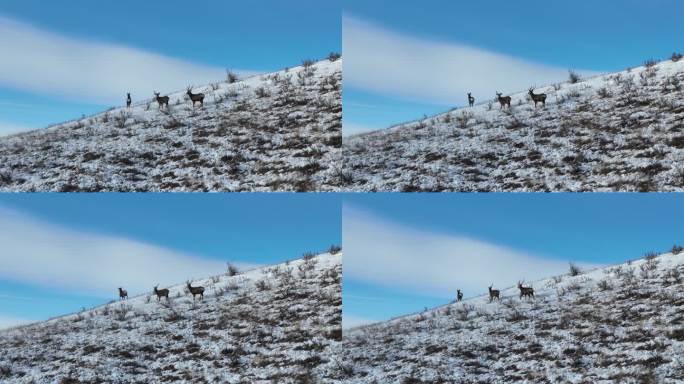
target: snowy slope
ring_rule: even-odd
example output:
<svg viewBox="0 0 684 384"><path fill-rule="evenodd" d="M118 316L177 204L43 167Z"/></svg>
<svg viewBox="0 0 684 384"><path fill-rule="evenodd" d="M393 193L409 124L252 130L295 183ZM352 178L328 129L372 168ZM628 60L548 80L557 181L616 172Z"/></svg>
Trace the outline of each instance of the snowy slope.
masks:
<svg viewBox="0 0 684 384"><path fill-rule="evenodd" d="M134 105L129 109L121 107L93 116L43 129L0 138L0 191L286 191L335 190L340 182L338 165L341 157L341 59L333 62L326 60L273 73L251 77L234 83L220 82L192 88L193 93L205 93L204 108L193 108L185 90L170 94L169 113L159 110L157 102L150 99Z"/></svg>
<svg viewBox="0 0 684 384"><path fill-rule="evenodd" d="M684 251L675 254L668 253L619 265L588 271L575 276L565 275L533 282L536 299L520 299L517 287L501 288L501 301L490 303L487 294L431 310L372 325L344 331L342 359L327 366L344 383L661 383L684 383Z"/></svg>
<svg viewBox="0 0 684 384"><path fill-rule="evenodd" d="M492 95L474 95L485 102L421 120L374 132L345 137L343 145L345 164L343 179L349 190L362 191L630 191L684 191L684 61L668 61L592 78L572 84L568 82L535 88L535 93L547 93L547 108L535 107L526 91L510 95L512 99L510 113L501 110L498 102L494 100L496 84L492 84Z"/></svg>
<svg viewBox="0 0 684 384"><path fill-rule="evenodd" d="M316 368L331 358L330 349L341 340L341 252L333 255L327 253L274 266L248 271L234 276L220 275L192 282L206 288L204 301L193 302L184 284L170 287L170 304L159 303L153 293L146 294L45 322L0 332L0 383L156 383L167 382L190 383L289 383L326 382Z"/></svg>

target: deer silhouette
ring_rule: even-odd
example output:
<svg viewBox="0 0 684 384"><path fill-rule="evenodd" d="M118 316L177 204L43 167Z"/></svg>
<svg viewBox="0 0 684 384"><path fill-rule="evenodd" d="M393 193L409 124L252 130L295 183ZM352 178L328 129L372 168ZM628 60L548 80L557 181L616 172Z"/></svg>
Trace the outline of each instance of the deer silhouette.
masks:
<svg viewBox="0 0 684 384"><path fill-rule="evenodd" d="M127 93L127 98L126 102L127 108L130 108L132 102L131 98L130 93Z"/></svg>
<svg viewBox="0 0 684 384"><path fill-rule="evenodd" d="M202 93L193 94L191 91L192 87L188 87L186 92L187 94L190 98L192 102L193 108L194 108L196 102L199 102L201 107L203 107L203 104L204 94Z"/></svg>
<svg viewBox="0 0 684 384"><path fill-rule="evenodd" d="M463 295L460 289L457 289L457 300L458 302L462 301Z"/></svg>
<svg viewBox="0 0 684 384"><path fill-rule="evenodd" d="M523 287L522 282L518 282L518 287L520 291L520 296L521 300L524 297L534 298L534 289L531 287Z"/></svg>
<svg viewBox="0 0 684 384"><path fill-rule="evenodd" d="M158 101L159 109L160 109L165 105L168 110L169 97L167 96L160 96L159 92L154 92L157 103Z"/></svg>
<svg viewBox="0 0 684 384"><path fill-rule="evenodd" d="M511 98L512 97L508 96L502 97L502 94L498 92L496 92L498 102L500 103L500 109L502 109L507 106L510 110Z"/></svg>
<svg viewBox="0 0 684 384"><path fill-rule="evenodd" d="M158 290L158 285L157 285L155 286L154 287L154 292L156 295L159 302L161 299L161 297L165 297L168 302L169 296L169 291L168 289L164 289Z"/></svg>
<svg viewBox="0 0 684 384"><path fill-rule="evenodd" d="M469 91L468 96L469 106L472 107L474 105L475 99L471 94Z"/></svg>
<svg viewBox="0 0 684 384"><path fill-rule="evenodd" d="M544 105L542 106L545 107L545 102L547 95L543 93L539 94L535 94L534 92L534 88L529 88L528 92L535 104L535 108L537 107L537 103L540 102Z"/></svg>
<svg viewBox="0 0 684 384"><path fill-rule="evenodd" d="M128 297L127 291L120 287L118 288L120 300L127 299Z"/></svg>
<svg viewBox="0 0 684 384"><path fill-rule="evenodd" d="M190 292L193 296L193 300L195 300L195 295L199 295L201 300L203 300L203 297L204 287L199 286L195 287L192 286L190 280L186 282L188 288Z"/></svg>
<svg viewBox="0 0 684 384"><path fill-rule="evenodd" d="M491 302L495 299L500 300L500 291L498 290L492 289L493 284L488 287L489 293L489 301Z"/></svg>

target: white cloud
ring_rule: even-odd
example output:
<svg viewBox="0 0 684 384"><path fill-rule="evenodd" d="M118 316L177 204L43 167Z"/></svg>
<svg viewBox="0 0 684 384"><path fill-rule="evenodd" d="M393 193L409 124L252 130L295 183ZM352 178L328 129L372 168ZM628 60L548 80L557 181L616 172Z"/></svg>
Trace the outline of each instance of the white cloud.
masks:
<svg viewBox="0 0 684 384"><path fill-rule="evenodd" d="M16 326L33 322L36 320L32 320L21 318L20 318L9 316L0 315L0 329L10 328Z"/></svg>
<svg viewBox="0 0 684 384"><path fill-rule="evenodd" d="M125 46L66 37L0 16L0 51L2 55L0 62L0 85L38 93L44 93L86 102L122 104L126 92L131 92L134 99L150 98L154 90L162 92L176 91L190 84L200 85L225 79L225 69L190 62ZM237 71L244 75L256 72L250 71Z"/></svg>
<svg viewBox="0 0 684 384"><path fill-rule="evenodd" d="M10 135L16 133L31 130L36 128L33 127L28 127L14 124L0 121L0 136Z"/></svg>
<svg viewBox="0 0 684 384"><path fill-rule="evenodd" d="M344 272L346 278L355 279L398 289L452 298L457 288L462 289L467 297L485 293L487 285L494 284L499 287L511 286L519 280L531 281L567 272L568 262L543 257L503 246L469 238L428 232L396 224L344 204L343 210L343 245L345 249ZM588 264L580 264L584 269L596 267Z"/></svg>
<svg viewBox="0 0 684 384"><path fill-rule="evenodd" d="M114 295L118 286L124 286L131 295L150 291L155 284L165 285L181 283L190 278L202 278L224 272L226 266L224 261L203 258L131 239L72 230L37 220L16 211L0 207L0 242L3 250L0 254L0 278L94 295ZM242 269L256 265L238 264Z"/></svg>
<svg viewBox="0 0 684 384"><path fill-rule="evenodd" d="M364 132L368 132L380 129L385 127L373 127L366 125L353 123L349 123L345 122L343 125L343 135L347 136L356 134Z"/></svg>
<svg viewBox="0 0 684 384"><path fill-rule="evenodd" d="M464 105L467 100L466 92L472 92L478 101L493 99L496 91L508 93L521 91L532 85L542 85L567 80L569 68L561 68L545 65L463 44L439 42L416 38L377 26L349 15L343 15L343 49L345 56L345 87L351 86L368 91L425 102L450 105ZM595 73L579 70L585 76Z"/></svg>
<svg viewBox="0 0 684 384"><path fill-rule="evenodd" d="M343 329L348 329L370 324L377 322L377 320L373 320L366 318L348 314L343 312L342 325Z"/></svg>

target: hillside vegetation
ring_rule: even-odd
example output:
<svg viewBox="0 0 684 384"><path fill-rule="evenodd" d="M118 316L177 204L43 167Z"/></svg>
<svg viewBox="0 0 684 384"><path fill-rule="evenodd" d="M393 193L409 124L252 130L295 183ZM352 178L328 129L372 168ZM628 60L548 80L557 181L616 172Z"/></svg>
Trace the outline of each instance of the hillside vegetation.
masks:
<svg viewBox="0 0 684 384"><path fill-rule="evenodd" d="M204 299L193 300L184 283L170 288L169 299L158 299L152 292L52 320L0 332L0 383L295 383L324 382L325 376L317 368L331 359L331 348L341 342L341 253L312 256L282 264L241 273L234 272L194 281L193 286L205 286Z"/></svg>
<svg viewBox="0 0 684 384"><path fill-rule="evenodd" d="M659 255L649 254L646 258L619 265L584 272L576 270L564 275L533 282L534 298L521 297L517 286L501 290L501 299L490 302L487 294L431 310L344 332L342 361L329 368L345 383L678 383L684 382L684 253L680 247L674 247L673 252Z"/></svg>
<svg viewBox="0 0 684 384"><path fill-rule="evenodd" d="M344 139L343 150L345 164L343 179L349 190L362 191L684 191L684 60L659 62L648 62L641 67L584 80L574 77L567 82L535 88L534 93L547 95L545 108L540 102L536 108L527 91L511 95L511 108L502 109L496 99L473 106L457 109L443 114L379 131L351 136ZM491 95L474 95L486 99ZM492 98L496 86L492 84Z"/></svg>
<svg viewBox="0 0 684 384"><path fill-rule="evenodd" d="M336 190L340 185L341 131L341 58L333 61L307 62L302 66L239 80L235 78L191 89L193 93L205 93L203 108L198 102L194 108L185 91L169 94L168 108L161 109L155 98L128 107L115 108L100 114L47 128L0 138L0 191L318 191Z"/></svg>

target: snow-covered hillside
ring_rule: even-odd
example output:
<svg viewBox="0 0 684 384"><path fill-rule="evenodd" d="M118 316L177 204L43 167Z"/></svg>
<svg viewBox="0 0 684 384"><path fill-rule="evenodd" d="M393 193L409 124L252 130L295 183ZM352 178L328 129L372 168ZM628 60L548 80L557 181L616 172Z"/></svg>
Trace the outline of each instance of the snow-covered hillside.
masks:
<svg viewBox="0 0 684 384"><path fill-rule="evenodd" d="M44 322L0 332L0 382L7 383L271 383L293 383L326 382L318 367L331 359L331 348L341 341L341 253L331 254L327 253L273 266L249 271L234 276L222 275L193 281L193 286L201 285L206 288L203 301L193 301L184 284L171 287L168 304L151 293Z"/></svg>
<svg viewBox="0 0 684 384"><path fill-rule="evenodd" d="M129 108L121 107L90 117L26 133L0 138L0 191L322 191L335 190L340 185L341 131L341 75L342 60L326 60L234 82L222 81L192 88L193 93L205 93L204 108L194 108L184 90L169 95L169 111L160 111L156 100L148 99Z"/></svg>
<svg viewBox="0 0 684 384"><path fill-rule="evenodd" d="M349 189L357 191L678 191L684 190L684 60L674 61L668 60L617 73L591 78L574 83L568 82L534 88L536 93L547 93L546 108L535 107L526 91L511 95L511 111L501 111L499 102L494 99L497 84L491 84L492 90L489 95L474 95L485 102L432 117L383 130L343 138L343 154L345 165L342 178Z"/></svg>
<svg viewBox="0 0 684 384"><path fill-rule="evenodd" d="M517 286L501 290L501 300L490 303L488 294L386 322L344 331L341 359L327 367L343 382L357 383L684 383L684 252L674 247L672 252L623 264L589 271L573 276L569 274L531 283L536 293L534 299L520 298Z"/></svg>

